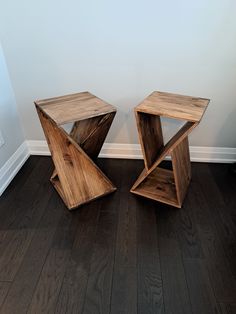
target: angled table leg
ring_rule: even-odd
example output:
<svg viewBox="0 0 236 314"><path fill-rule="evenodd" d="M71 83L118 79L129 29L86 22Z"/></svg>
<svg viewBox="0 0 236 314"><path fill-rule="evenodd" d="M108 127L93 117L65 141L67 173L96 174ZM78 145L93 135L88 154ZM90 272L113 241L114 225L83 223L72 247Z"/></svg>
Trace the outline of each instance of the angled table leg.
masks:
<svg viewBox="0 0 236 314"><path fill-rule="evenodd" d="M71 131L70 135L80 146L87 154L93 160L97 158L101 149L105 139L109 130L115 115L115 113L113 112L104 115L84 120L75 122Z"/></svg>
<svg viewBox="0 0 236 314"><path fill-rule="evenodd" d="M190 155L189 150L188 137L187 137L181 141L173 150L171 154L172 163L176 190L178 203L181 205L184 199L189 184L191 179L191 168Z"/></svg>

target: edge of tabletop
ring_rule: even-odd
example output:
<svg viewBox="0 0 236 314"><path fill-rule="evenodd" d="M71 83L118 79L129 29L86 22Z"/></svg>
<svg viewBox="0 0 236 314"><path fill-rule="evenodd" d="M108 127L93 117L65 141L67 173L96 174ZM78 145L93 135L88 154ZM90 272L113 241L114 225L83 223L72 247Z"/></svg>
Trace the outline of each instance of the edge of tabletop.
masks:
<svg viewBox="0 0 236 314"><path fill-rule="evenodd" d="M134 110L135 114L138 113L144 113L159 116L180 120L188 121L196 123L200 123L211 100L212 99L197 97L192 97L194 98L198 98L206 101L206 104L202 111L201 117L198 119L186 119L186 117L177 117L173 115L159 112L158 114L155 110L153 110L140 108L143 103L147 97L151 96L154 92L153 92L145 98L136 106L135 106L133 110Z"/></svg>
<svg viewBox="0 0 236 314"><path fill-rule="evenodd" d="M50 103L39 103L42 102L49 101L49 102L55 99L55 100L65 96L65 97L74 96L75 96L81 93L72 93L74 94L70 94L62 96L58 96L50 98L38 100L36 100L33 102L36 108L36 109L40 110L44 114L58 125L62 125L64 123L59 123L52 118L44 109L44 106L50 106ZM94 95L87 91L85 92L80 92L83 93L88 93L92 96L93 96L102 101L102 102L110 107L111 108L104 113L104 114L113 113L113 112L116 113L117 112L117 108L100 98ZM92 117L103 115L103 113L99 114L96 113L96 115L92 115L88 118L94 118ZM70 120L72 121L68 121L67 123L74 122L74 120ZM87 116L86 118L80 119L80 121L87 119Z"/></svg>

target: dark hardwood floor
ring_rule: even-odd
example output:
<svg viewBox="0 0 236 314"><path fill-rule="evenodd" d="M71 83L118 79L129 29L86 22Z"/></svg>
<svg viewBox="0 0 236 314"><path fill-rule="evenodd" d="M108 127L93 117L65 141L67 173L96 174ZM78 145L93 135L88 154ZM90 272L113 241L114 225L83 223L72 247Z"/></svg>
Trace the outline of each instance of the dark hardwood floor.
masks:
<svg viewBox="0 0 236 314"><path fill-rule="evenodd" d="M139 160L126 160L102 159L97 162L118 188L117 192L92 202L72 212L68 211L49 181L53 166L50 158L33 156L28 160L0 199L0 313L6 314L37 313L73 313L96 314L119 313L160 314L231 314L236 313L236 178L228 172L228 165L220 164L192 163L193 178L182 209L178 209L131 194L129 189L143 168L143 162Z"/></svg>

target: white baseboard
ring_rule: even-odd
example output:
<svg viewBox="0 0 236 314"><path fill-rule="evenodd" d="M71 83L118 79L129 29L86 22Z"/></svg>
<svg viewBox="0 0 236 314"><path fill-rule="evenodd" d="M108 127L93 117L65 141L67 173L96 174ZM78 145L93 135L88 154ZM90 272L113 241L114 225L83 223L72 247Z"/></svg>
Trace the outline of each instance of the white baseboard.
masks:
<svg viewBox="0 0 236 314"><path fill-rule="evenodd" d="M47 142L43 140L29 140L28 139L27 144L29 150L29 154L32 155L37 155L50 156L51 154L48 147Z"/></svg>
<svg viewBox="0 0 236 314"><path fill-rule="evenodd" d="M196 162L204 162L225 163L229 163L236 162L236 148L212 147L208 147L190 146L190 153L191 161ZM109 143L105 143L100 153L99 157L108 158L113 158L136 159L141 159L143 158L140 145L138 144L127 144ZM30 155L50 155L50 153L46 141L34 141L30 140L32 141L27 141Z"/></svg>
<svg viewBox="0 0 236 314"><path fill-rule="evenodd" d="M2 194L17 173L30 155L51 155L47 145L46 141L38 140L36 141L30 140L24 142L3 166L0 170L0 195ZM190 151L191 161L202 162L229 163L236 162L236 148L210 147L204 147L190 146ZM138 144L125 144L109 143L105 143L100 153L99 157L108 158L138 159L142 159L143 158L140 145Z"/></svg>
<svg viewBox="0 0 236 314"><path fill-rule="evenodd" d="M0 169L0 195L2 194L7 187L28 158L29 156L29 150L26 142L23 142L20 146L16 151L7 161Z"/></svg>

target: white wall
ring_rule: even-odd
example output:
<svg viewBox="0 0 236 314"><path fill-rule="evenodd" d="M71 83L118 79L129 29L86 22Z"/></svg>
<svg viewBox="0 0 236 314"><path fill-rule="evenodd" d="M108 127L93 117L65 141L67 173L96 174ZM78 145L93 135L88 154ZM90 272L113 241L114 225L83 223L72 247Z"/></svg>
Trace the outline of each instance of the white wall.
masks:
<svg viewBox="0 0 236 314"><path fill-rule="evenodd" d="M212 99L210 106L201 124L191 137L191 145L203 146L236 147L236 90L235 86L236 76L236 0L200 0L196 1L182 0L141 0L120 1L104 0L42 0L38 1L24 0L2 0L0 12L0 34L5 52L9 70L24 126L27 139L44 139L33 104L33 100L74 92L87 90L118 107L118 114L106 142L127 143L138 143L132 108L154 90L166 91L204 97Z"/></svg>
<svg viewBox="0 0 236 314"><path fill-rule="evenodd" d="M4 137L5 143L0 149L0 168L4 165L15 152L24 141L23 131L22 130L19 119L19 115L17 111L14 94L12 88L7 69L1 45L0 46L0 129ZM1 185L0 188L1 191Z"/></svg>

